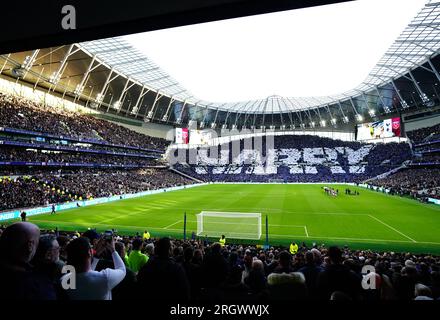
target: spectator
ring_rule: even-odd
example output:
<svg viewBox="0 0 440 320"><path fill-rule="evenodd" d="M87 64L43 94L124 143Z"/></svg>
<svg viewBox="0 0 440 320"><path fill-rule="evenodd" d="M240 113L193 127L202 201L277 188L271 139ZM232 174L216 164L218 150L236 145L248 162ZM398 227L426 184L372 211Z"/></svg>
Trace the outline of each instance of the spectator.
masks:
<svg viewBox="0 0 440 320"><path fill-rule="evenodd" d="M304 266L297 271L301 273L305 276L308 291L308 295L312 298L316 298L318 294L316 285L319 274L325 269L315 263L315 255L312 251L308 251L305 256L306 262L305 266ZM315 250L319 252L316 248Z"/></svg>
<svg viewBox="0 0 440 320"><path fill-rule="evenodd" d="M279 256L279 265L275 268L274 273L290 273L294 271L291 265L292 257L290 253L286 251L282 251Z"/></svg>
<svg viewBox="0 0 440 320"><path fill-rule="evenodd" d="M187 301L190 297L190 289L185 272L181 265L176 263L170 256L171 248L171 242L169 238L161 238L155 245L155 254L140 270L138 274L138 296L145 299L149 298L172 301Z"/></svg>
<svg viewBox="0 0 440 320"><path fill-rule="evenodd" d="M432 295L430 288L422 284L419 283L415 285L415 293L414 291L415 299L413 300L433 300Z"/></svg>
<svg viewBox="0 0 440 320"><path fill-rule="evenodd" d="M341 291L353 299L358 299L360 291L360 286L361 282L354 272L342 264L343 259L341 250L336 247L330 247L328 251L329 264L325 268L318 276L317 281L317 289L322 300L329 300L332 293L336 291Z"/></svg>
<svg viewBox="0 0 440 320"><path fill-rule="evenodd" d="M92 247L88 238L84 237L80 237L71 241L67 247L67 255L68 259L67 264L75 268L76 289L65 289L70 300L112 300L112 289L118 285L124 278L126 274L126 268L120 256L115 250L115 243L113 238L110 242L106 242L103 248L109 250L113 259L114 269L107 268L98 272L93 270L99 261L93 256ZM62 281L68 282L72 280L72 274L68 273L62 277Z"/></svg>
<svg viewBox="0 0 440 320"><path fill-rule="evenodd" d="M35 268L35 272L47 277L55 286L59 284L59 280L61 277L64 264L60 259L60 246L55 235L49 234L45 234L40 236L39 243L34 257L32 263Z"/></svg>
<svg viewBox="0 0 440 320"><path fill-rule="evenodd" d="M0 295L0 299L5 300L51 300L56 299L56 294L55 289L52 283L47 277L43 277L36 273L30 264L36 252L38 246L40 234L38 227L30 223L24 222L13 224L6 228L3 232L0 238L0 280L1 286Z"/></svg>
<svg viewBox="0 0 440 320"><path fill-rule="evenodd" d="M256 259L252 261L252 268L248 276L244 279L244 283L249 287L251 293L257 297L261 297L264 293L266 289L267 285L267 280L265 274L263 261Z"/></svg>
<svg viewBox="0 0 440 320"><path fill-rule="evenodd" d="M136 298L136 280L137 282L136 274L130 268L126 266L126 274L124 278L112 291L112 300L132 300ZM115 242L115 249L116 251L122 259L126 256L124 243L120 242Z"/></svg>
<svg viewBox="0 0 440 320"><path fill-rule="evenodd" d="M283 301L302 300L306 299L307 291L304 275L298 272L293 272L289 273L273 273L268 276L268 285L269 299L272 301Z"/></svg>
<svg viewBox="0 0 440 320"><path fill-rule="evenodd" d="M221 254L221 245L218 243L214 243L210 248L210 252L207 252L204 258L202 270L203 274L203 281L204 287L209 288L215 288L220 286L226 279L228 273L228 269L227 262Z"/></svg>
<svg viewBox="0 0 440 320"><path fill-rule="evenodd" d="M143 247L143 241L139 238L137 238L133 240L132 246L132 250L128 258L128 263L131 270L136 273L146 264L149 259L149 257L141 252Z"/></svg>

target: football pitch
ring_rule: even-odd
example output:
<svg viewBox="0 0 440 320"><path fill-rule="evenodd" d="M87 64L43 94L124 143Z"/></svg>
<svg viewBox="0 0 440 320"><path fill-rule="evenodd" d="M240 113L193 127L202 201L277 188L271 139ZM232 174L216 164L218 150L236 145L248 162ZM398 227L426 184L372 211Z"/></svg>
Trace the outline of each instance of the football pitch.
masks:
<svg viewBox="0 0 440 320"><path fill-rule="evenodd" d="M440 207L430 204L422 204L417 201L350 186L348 187L359 192L358 196L344 194L346 185L328 185L340 191L337 197L326 195L322 188L323 184L212 184L98 205L57 212L55 215L46 214L30 217L30 221L45 229L76 230L83 231L87 228L96 228L101 231L114 228L121 234L133 235L146 229L154 236L162 236L183 237L184 213L187 213L187 237L197 230L196 214L205 211L240 212L245 213L262 213L262 235L260 241L238 240L234 242L264 244L266 239L265 226L265 218L268 217L268 236L270 245L287 244L293 241L300 243L305 242L309 247L313 243L329 245L347 245L352 248L440 254ZM231 228L240 228L240 224L230 224Z"/></svg>

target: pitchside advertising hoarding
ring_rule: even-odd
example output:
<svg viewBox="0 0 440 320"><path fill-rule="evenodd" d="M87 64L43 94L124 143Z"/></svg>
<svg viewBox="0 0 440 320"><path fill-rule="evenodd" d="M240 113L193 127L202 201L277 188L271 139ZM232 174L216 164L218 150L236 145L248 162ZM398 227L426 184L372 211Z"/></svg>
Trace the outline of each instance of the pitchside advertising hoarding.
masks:
<svg viewBox="0 0 440 320"><path fill-rule="evenodd" d="M396 118L387 119L373 122L365 123L357 125L357 140L367 140L388 138L395 137L401 137L401 125L400 118L396 117Z"/></svg>
<svg viewBox="0 0 440 320"><path fill-rule="evenodd" d="M180 144L188 144L189 142L189 133L188 128L176 128L175 137L175 143Z"/></svg>

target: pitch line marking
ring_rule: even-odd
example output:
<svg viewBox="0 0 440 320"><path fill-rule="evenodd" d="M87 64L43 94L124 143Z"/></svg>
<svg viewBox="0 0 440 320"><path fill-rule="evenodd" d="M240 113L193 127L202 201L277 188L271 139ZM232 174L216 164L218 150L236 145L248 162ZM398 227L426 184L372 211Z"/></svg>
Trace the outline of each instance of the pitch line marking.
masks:
<svg viewBox="0 0 440 320"><path fill-rule="evenodd" d="M177 224L184 221L181 220L178 220L178 221L167 226L162 229L168 229L168 228Z"/></svg>
<svg viewBox="0 0 440 320"><path fill-rule="evenodd" d="M398 230L382 221L379 219L371 215L367 215L371 218L386 226L392 230L398 233L408 239L415 243L417 243L418 242L408 236L404 234Z"/></svg>
<svg viewBox="0 0 440 320"><path fill-rule="evenodd" d="M373 239L351 238L333 237L313 236L312 239L316 238L317 239L342 240L348 240L366 242L391 242L406 243L410 243L413 241L399 240ZM32 221L37 222L55 223L54 222L67 224L71 225L72 223L71 221L60 221L42 220L38 220L32 219ZM87 223L73 223L73 224L77 226L81 225L87 227L93 225L111 226L109 224L95 223L85 224ZM141 226L117 225L112 225L113 227L117 227L139 229L145 229ZM181 231L183 229L166 229L158 227L149 227L149 229L154 230ZM421 244L425 244L440 245L440 242L417 241L414 243ZM280 237L287 238L292 235L287 235L269 234L269 237ZM294 237L307 238L306 236L298 236L300 235Z"/></svg>
<svg viewBox="0 0 440 320"><path fill-rule="evenodd" d="M318 239L339 240L355 241L362 242L388 242L407 243L411 243L411 241L405 240L396 240L374 239L354 238L336 237L335 237L313 236L312 239ZM289 237L285 235L273 234L269 234L269 238L271 237L284 238ZM440 243L430 242L415 242L418 244L431 244L440 245ZM292 235L290 236L301 238L307 238L309 237L298 235Z"/></svg>
<svg viewBox="0 0 440 320"><path fill-rule="evenodd" d="M304 226L305 233L308 238L309 236L308 231L306 226Z"/></svg>

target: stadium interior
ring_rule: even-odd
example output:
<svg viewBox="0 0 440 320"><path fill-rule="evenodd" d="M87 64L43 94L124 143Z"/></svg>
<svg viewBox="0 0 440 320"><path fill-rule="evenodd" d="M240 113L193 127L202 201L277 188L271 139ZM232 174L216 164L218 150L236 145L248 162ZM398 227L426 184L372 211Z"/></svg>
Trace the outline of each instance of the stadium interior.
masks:
<svg viewBox="0 0 440 320"><path fill-rule="evenodd" d="M0 278L2 299L51 300L118 300L151 299L145 292L154 292L154 298L165 300L210 302L239 300L248 302L305 300L380 301L440 300L440 117L440 2L427 0L359 86L338 95L322 97L288 97L273 95L264 99L222 103L199 100L151 59L119 36L0 54ZM64 265L73 265L78 270L78 290L64 290L63 283L70 276L62 272ZM91 272L102 282L91 289L87 273Z"/></svg>

